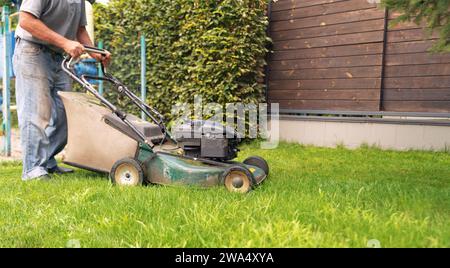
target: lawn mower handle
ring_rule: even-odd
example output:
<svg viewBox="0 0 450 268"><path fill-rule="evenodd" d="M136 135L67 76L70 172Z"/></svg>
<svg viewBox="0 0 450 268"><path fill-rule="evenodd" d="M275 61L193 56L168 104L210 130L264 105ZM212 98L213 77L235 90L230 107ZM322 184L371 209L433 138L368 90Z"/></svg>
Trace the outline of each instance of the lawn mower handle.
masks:
<svg viewBox="0 0 450 268"><path fill-rule="evenodd" d="M89 53L100 54L104 56L108 55L109 54L110 54L107 50L94 47L88 46L84 46L85 50L85 52Z"/></svg>
<svg viewBox="0 0 450 268"><path fill-rule="evenodd" d="M73 70L73 62L74 58L69 55L65 57L61 65L64 72L66 72L72 79L80 84L83 88L91 93L113 112L115 114L141 139L137 141L147 144L153 149L155 145L151 142L147 140L145 135L138 130L135 126L130 123L126 117L126 113L120 110L113 104L103 97L92 85L87 79L108 81L116 86L120 94L125 95L156 124L160 127L161 131L165 136L164 141L167 137L170 140L175 142L164 123L164 117L156 110L145 103L131 91L119 80L112 75L106 72L106 70L103 64L101 64L103 75L103 77L98 77L85 75L77 76ZM104 55L110 54L107 50L86 46L85 47L85 52L90 53L96 53Z"/></svg>
<svg viewBox="0 0 450 268"><path fill-rule="evenodd" d="M95 54L99 54L103 56L106 56L111 53L110 52L104 49L99 48L95 47L88 46L84 46L85 49L84 52L89 53ZM103 74L106 74L106 66L104 66L103 62L100 63L101 67L101 70Z"/></svg>
<svg viewBox="0 0 450 268"><path fill-rule="evenodd" d="M135 127L127 118L126 113L118 109L115 105L110 102L99 93L87 80L82 77L81 78L76 75L73 69L73 62L74 58L69 55L64 58L61 65L62 70L67 74L75 81L79 83L83 88L92 94L101 101L101 103L107 107L123 121L139 138L138 142L144 143L149 146L153 149L155 145L151 142L147 140L146 136ZM87 52L92 51L92 53L104 54L105 56L109 51L88 47L85 51ZM113 76L107 74L104 69L102 63L102 69L104 74L111 77Z"/></svg>

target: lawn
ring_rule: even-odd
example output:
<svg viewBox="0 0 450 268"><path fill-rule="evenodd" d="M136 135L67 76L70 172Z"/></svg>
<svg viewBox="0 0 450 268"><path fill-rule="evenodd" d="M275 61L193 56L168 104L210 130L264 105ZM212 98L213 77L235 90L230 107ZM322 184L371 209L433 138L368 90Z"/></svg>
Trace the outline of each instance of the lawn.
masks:
<svg viewBox="0 0 450 268"><path fill-rule="evenodd" d="M366 247L369 240L377 239L383 247L450 247L450 154L446 152L402 152L384 151L373 148L363 148L353 151L342 148L334 149L316 148L284 143L276 150L260 150L255 144L242 146L241 159L254 154L266 157L273 170L269 180L249 195L231 194L222 187L211 189L160 187L122 188L111 186L105 176L78 170L76 174L58 177L49 182L20 182L21 166L17 163L0 163L0 247L65 247L69 241L79 241L81 247Z"/></svg>

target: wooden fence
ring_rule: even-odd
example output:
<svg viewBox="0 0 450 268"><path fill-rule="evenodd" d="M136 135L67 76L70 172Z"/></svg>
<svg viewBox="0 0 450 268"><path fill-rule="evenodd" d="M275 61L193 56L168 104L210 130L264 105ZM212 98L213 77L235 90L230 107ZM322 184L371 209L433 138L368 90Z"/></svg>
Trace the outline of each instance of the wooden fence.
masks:
<svg viewBox="0 0 450 268"><path fill-rule="evenodd" d="M392 28L388 27L389 21L399 15L387 11L365 0L280 0L272 3L270 33L274 43L273 47L274 53L270 56L268 71L268 97L270 102L279 102L282 109L303 110L376 111L411 112L425 112L446 113L450 112L450 54L430 54L428 50L437 36L425 34L421 27L414 24L403 24Z"/></svg>

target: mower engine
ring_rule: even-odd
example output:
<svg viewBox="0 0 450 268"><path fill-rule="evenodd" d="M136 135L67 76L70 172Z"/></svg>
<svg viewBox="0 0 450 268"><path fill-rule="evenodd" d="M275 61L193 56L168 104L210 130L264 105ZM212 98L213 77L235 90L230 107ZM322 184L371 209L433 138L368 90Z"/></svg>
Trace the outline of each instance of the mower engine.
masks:
<svg viewBox="0 0 450 268"><path fill-rule="evenodd" d="M229 127L225 127L216 122L210 121L203 121L195 120L176 127L174 131L175 138L179 144L183 149L186 156L198 158L209 159L217 161L229 161L235 159L239 150L237 147L240 142L240 140L233 129Z"/></svg>

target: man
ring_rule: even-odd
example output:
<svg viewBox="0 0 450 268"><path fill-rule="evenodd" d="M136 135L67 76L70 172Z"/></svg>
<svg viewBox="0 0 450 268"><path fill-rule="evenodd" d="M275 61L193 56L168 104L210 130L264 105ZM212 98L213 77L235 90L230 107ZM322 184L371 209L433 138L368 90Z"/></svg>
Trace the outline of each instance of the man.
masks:
<svg viewBox="0 0 450 268"><path fill-rule="evenodd" d="M16 76L16 91L17 107L23 155L23 180L44 179L49 179L51 173L63 174L74 171L57 166L55 156L64 149L67 142L67 124L65 110L62 102L57 93L59 91L71 91L71 80L60 68L64 52L73 57L79 57L84 51L84 45L93 46L85 27L87 23L84 0L24 0L21 6L19 24L16 31L17 43L13 63ZM110 55L103 57L97 54L91 54L92 57L108 65Z"/></svg>

